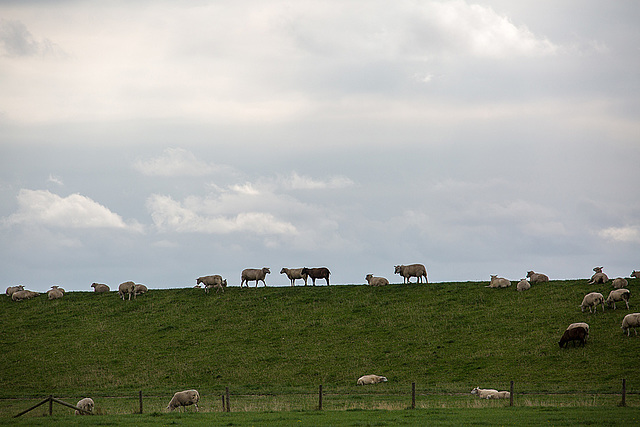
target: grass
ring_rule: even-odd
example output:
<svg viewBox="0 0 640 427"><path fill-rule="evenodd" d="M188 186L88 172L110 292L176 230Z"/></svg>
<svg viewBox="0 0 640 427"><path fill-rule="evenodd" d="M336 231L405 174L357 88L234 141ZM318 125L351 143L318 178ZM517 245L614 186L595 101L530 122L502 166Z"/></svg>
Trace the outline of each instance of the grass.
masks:
<svg viewBox="0 0 640 427"><path fill-rule="evenodd" d="M200 289L153 290L134 301L121 301L115 293L70 292L61 300L48 301L44 296L18 303L0 297L1 345L4 363L0 364L0 398L40 398L53 394L73 403L82 397L136 396L139 389L149 396L158 396L158 411L178 389L197 388L213 409L227 385L234 395L278 396L276 410L309 410L309 404L285 403L307 394L314 403L319 383L328 395L354 396L334 408L339 410L379 408L369 403L359 406L358 400L375 402L379 394L405 396L415 381L419 395L460 394L464 400L473 386L507 389L512 379L518 392L530 397L533 408L539 400L532 393L576 393L591 396L620 394L622 377L627 379L628 403L640 391L639 338L623 335L619 326L627 310L608 310L596 314L582 313L578 307L585 293L597 290L607 296L611 286L586 284L586 280L549 282L521 293L513 289L485 289L486 283L440 283L425 285L353 286L229 289L223 294L206 294ZM585 347L562 349L556 343L569 322L587 321L591 326L591 337ZM386 375L390 382L370 387L355 387L357 377L370 373ZM6 401L0 401L0 416L7 416ZM639 280L631 280L629 286L633 296ZM445 398L442 405L462 406ZM632 296L631 312L639 311ZM390 409L403 408L391 400Z"/></svg>

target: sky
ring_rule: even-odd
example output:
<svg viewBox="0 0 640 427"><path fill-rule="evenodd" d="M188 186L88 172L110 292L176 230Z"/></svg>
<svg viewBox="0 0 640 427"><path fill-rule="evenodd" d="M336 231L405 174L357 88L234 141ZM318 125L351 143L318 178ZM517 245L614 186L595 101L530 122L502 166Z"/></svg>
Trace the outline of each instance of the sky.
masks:
<svg viewBox="0 0 640 427"><path fill-rule="evenodd" d="M93 281L115 288L128 279L155 288L192 287L200 275L220 274L237 287L242 269L270 267L267 286L289 286L281 267L329 267L333 284L363 284L368 273L400 283L394 265L423 263L432 282L485 281L495 274L517 282L531 269L557 279L588 278L599 265L611 277L626 277L640 265L640 3L636 1L362 1L68 1L0 1L0 275L7 287L19 284L41 293L56 284L68 290L90 291Z"/></svg>

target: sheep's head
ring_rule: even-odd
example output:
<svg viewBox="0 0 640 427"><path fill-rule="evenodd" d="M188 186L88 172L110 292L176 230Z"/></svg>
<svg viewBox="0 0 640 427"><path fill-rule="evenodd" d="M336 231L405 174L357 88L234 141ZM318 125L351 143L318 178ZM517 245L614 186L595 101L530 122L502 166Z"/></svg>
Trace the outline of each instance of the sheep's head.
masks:
<svg viewBox="0 0 640 427"><path fill-rule="evenodd" d="M261 270L266 274L270 274L270 269L266 267L265 267Z"/></svg>
<svg viewBox="0 0 640 427"><path fill-rule="evenodd" d="M395 267L394 265L394 274L396 274L400 273L401 266L400 265L396 265Z"/></svg>
<svg viewBox="0 0 640 427"><path fill-rule="evenodd" d="M604 267L595 267L594 266L593 271L597 273L601 273L603 268Z"/></svg>

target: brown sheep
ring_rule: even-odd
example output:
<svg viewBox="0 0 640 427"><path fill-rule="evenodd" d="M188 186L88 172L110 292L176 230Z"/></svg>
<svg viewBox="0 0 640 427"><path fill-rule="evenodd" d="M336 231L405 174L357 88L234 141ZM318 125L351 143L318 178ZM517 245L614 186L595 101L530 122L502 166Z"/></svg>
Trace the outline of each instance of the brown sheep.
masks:
<svg viewBox="0 0 640 427"><path fill-rule="evenodd" d="M558 344L562 348L566 347L570 341L576 346L575 341L579 341L582 346L584 346L586 339L587 334L587 330L582 326L578 326L570 329L565 330Z"/></svg>
<svg viewBox="0 0 640 427"><path fill-rule="evenodd" d="M310 268L304 267L302 270L302 274L305 275L305 274L312 279L312 285L315 286L315 279L325 279L328 287L330 285L329 280L330 272L328 268L324 267L314 268Z"/></svg>

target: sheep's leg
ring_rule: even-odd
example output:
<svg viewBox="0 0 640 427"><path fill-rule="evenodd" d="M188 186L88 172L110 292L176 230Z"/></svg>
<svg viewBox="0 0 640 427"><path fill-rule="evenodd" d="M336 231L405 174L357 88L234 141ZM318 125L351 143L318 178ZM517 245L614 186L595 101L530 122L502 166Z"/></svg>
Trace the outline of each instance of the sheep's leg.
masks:
<svg viewBox="0 0 640 427"><path fill-rule="evenodd" d="M629 307L628 300L625 300L625 302L627 310L629 309Z"/></svg>

